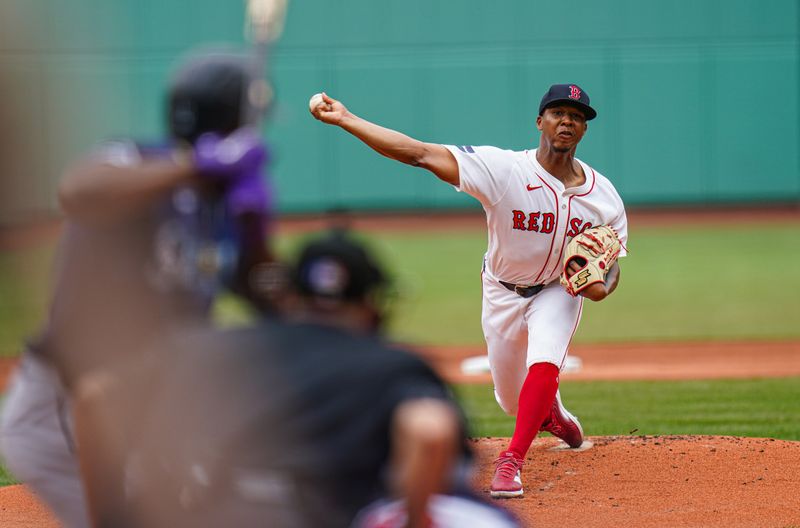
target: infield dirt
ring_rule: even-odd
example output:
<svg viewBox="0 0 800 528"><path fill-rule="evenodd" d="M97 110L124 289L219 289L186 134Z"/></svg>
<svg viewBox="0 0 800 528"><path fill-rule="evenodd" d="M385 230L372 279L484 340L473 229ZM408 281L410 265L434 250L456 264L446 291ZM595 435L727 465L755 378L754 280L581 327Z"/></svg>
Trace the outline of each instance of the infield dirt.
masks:
<svg viewBox="0 0 800 528"><path fill-rule="evenodd" d="M568 526L573 527L612 528L623 526L641 528L672 527L781 528L800 525L800 497L797 492L800 481L800 443L766 439L708 436L649 436L645 437L590 437L593 447L582 452L561 448L566 445L553 438L537 439L528 454L522 474L525 491L523 497L504 500L502 504L520 517L526 527ZM492 458L506 445L503 439L487 438L474 441L478 459L476 487L482 492L488 492L493 467Z"/></svg>

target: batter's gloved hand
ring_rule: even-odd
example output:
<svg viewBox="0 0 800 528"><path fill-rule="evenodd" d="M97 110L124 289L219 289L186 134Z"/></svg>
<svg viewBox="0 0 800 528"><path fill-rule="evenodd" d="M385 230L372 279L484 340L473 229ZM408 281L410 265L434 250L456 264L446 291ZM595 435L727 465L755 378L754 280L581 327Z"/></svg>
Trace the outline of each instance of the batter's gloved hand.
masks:
<svg viewBox="0 0 800 528"><path fill-rule="evenodd" d="M237 130L226 136L211 132L201 135L197 140L194 147L194 164L201 177L225 183L237 180L255 171L260 171L267 160L267 149L259 134L252 128L246 127Z"/></svg>
<svg viewBox="0 0 800 528"><path fill-rule="evenodd" d="M608 272L616 261L622 247L617 234L610 226L598 226L586 230L572 238L566 249L560 278L560 282L571 296L576 296L582 291L591 285L600 282L604 282Z"/></svg>
<svg viewBox="0 0 800 528"><path fill-rule="evenodd" d="M223 186L225 200L230 211L235 215L247 213L265 214L269 207L271 198L262 169L268 160L268 149L256 130L250 127L243 127L226 136L211 132L202 135L197 139L194 149L194 164L200 176L211 181L220 182Z"/></svg>

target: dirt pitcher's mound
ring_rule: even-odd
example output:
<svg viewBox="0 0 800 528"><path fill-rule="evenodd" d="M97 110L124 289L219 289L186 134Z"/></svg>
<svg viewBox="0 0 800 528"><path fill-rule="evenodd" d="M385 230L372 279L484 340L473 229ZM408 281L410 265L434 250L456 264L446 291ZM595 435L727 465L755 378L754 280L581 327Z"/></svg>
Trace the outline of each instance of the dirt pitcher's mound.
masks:
<svg viewBox="0 0 800 528"><path fill-rule="evenodd" d="M0 487L0 526L4 528L58 528L60 525L46 508L23 485Z"/></svg>
<svg viewBox="0 0 800 528"><path fill-rule="evenodd" d="M623 526L642 528L684 527L713 528L773 527L777 528L800 527L800 442L765 439L709 436L638 436L634 437L591 437L592 447L583 451L560 449L565 444L551 437L537 439L528 454L522 475L525 492L522 498L505 499L499 502L519 516L527 527L567 527L617 528ZM474 441L478 456L477 489L488 494L493 468L492 459L507 446L508 439L485 438Z"/></svg>

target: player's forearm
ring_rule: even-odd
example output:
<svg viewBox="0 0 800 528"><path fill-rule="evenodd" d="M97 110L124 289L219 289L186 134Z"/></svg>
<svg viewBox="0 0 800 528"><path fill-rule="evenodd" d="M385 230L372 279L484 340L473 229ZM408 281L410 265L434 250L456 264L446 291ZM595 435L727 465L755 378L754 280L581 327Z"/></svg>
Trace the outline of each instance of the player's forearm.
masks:
<svg viewBox="0 0 800 528"><path fill-rule="evenodd" d="M607 294L606 296L610 295L617 287L619 282L620 274L620 270L618 262L615 262L613 266L610 269L605 281Z"/></svg>
<svg viewBox="0 0 800 528"><path fill-rule="evenodd" d="M581 293L584 297L596 302L601 301L610 295L616 288L619 282L619 267L616 261L606 276L605 281L601 283L599 282L588 287Z"/></svg>
<svg viewBox="0 0 800 528"><path fill-rule="evenodd" d="M445 490L455 458L459 428L457 415L450 405L443 401L432 399L418 399L401 404L395 414L393 422L393 461L395 494L405 500L408 516L407 528L423 527L427 525L427 507L430 496Z"/></svg>
<svg viewBox="0 0 800 528"><path fill-rule="evenodd" d="M342 119L340 126L379 153L390 158L412 166L420 166L427 152L427 144L394 130L389 129L363 119L348 112L347 116Z"/></svg>
<svg viewBox="0 0 800 528"><path fill-rule="evenodd" d="M119 167L105 163L87 162L73 167L66 172L59 187L59 202L65 214L71 219L91 223L101 223L115 220L136 212L152 203L153 199L179 185L190 182L195 174L194 166L190 162L180 163L169 160L144 161L134 166Z"/></svg>
<svg viewBox="0 0 800 528"><path fill-rule="evenodd" d="M384 156L412 166L425 168L435 174L439 179L456 186L460 184L458 163L452 153L442 145L422 142L399 132L378 125L360 118L348 111L343 104L324 93L314 95L309 103L311 114L317 119L325 123L339 126L361 140L377 152Z"/></svg>

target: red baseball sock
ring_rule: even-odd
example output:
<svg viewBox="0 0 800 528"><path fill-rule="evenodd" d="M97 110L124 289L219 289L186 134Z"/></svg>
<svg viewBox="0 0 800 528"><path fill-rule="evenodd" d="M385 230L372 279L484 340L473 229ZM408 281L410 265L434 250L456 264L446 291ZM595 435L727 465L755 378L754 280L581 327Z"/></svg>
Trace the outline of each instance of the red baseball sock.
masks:
<svg viewBox="0 0 800 528"><path fill-rule="evenodd" d="M536 363L530 367L520 393L514 433L508 449L520 458L524 458L529 448L539 431L541 425L550 412L559 384L559 368L552 363Z"/></svg>

